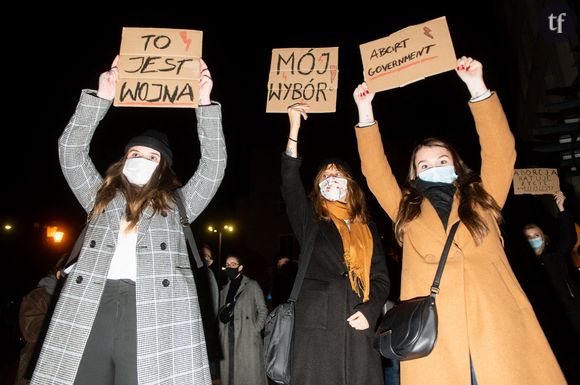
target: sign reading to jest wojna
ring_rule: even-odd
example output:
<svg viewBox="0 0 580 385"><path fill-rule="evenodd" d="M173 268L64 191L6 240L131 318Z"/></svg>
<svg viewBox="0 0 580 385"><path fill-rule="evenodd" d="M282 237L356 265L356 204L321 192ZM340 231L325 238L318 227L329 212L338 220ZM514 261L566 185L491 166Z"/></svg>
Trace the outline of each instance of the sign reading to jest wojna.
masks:
<svg viewBox="0 0 580 385"><path fill-rule="evenodd" d="M198 101L200 74L200 61L202 50L202 32L194 30L162 29L152 28L123 28L123 32L118 66L119 76L114 103L115 106L164 107L198 107Z"/></svg>
<svg viewBox="0 0 580 385"><path fill-rule="evenodd" d="M558 172L557 174L557 169L549 168L528 168L526 169L515 169L513 181L514 194L518 195L523 194L532 194L536 195L543 194L552 194L560 190Z"/></svg>

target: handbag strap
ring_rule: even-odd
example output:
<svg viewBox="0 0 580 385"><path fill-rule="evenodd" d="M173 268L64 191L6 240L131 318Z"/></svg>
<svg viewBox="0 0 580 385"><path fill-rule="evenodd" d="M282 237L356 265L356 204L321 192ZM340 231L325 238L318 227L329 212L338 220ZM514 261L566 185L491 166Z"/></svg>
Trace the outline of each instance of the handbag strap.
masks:
<svg viewBox="0 0 580 385"><path fill-rule="evenodd" d="M180 217L180 222L182 226L187 242L191 250L198 269L204 266L201 260L199 253L193 234L189 225L189 219L188 221L186 210L183 201L183 193L180 189L173 190Z"/></svg>
<svg viewBox="0 0 580 385"><path fill-rule="evenodd" d="M309 264L314 246L315 237L318 233L319 224L318 221L315 221L314 227L311 231L305 245L304 251L301 255L302 260L299 267L294 283L291 293L288 299L289 302L296 302L299 293L306 273L307 268Z"/></svg>
<svg viewBox="0 0 580 385"><path fill-rule="evenodd" d="M431 294L439 294L439 286L443 271L449 251L454 237L460 223L458 220L451 228L444 247L440 260L438 267L431 289Z"/></svg>
<svg viewBox="0 0 580 385"><path fill-rule="evenodd" d="M82 247L83 242L86 235L87 230L89 221L87 221L78 237L77 238L73 247L65 264L63 265L62 266L61 271L63 271L74 263L75 263L78 256Z"/></svg>

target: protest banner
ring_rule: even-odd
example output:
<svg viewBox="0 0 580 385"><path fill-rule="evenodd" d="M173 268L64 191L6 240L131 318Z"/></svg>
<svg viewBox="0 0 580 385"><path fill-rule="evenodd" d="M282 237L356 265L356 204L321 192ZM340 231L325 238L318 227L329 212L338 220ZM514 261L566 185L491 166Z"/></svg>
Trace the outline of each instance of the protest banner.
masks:
<svg viewBox="0 0 580 385"><path fill-rule="evenodd" d="M162 107L187 107L194 108L198 106L200 71L200 60L202 52L202 32L194 30L164 29L151 28L123 28L123 32L118 66L119 76L114 103L115 106Z"/></svg>
<svg viewBox="0 0 580 385"><path fill-rule="evenodd" d="M542 194L552 194L558 191L560 191L559 180L557 169L549 168L528 168L524 169L515 169L513 181L514 195L529 194L537 195Z"/></svg>
<svg viewBox="0 0 580 385"><path fill-rule="evenodd" d="M360 45L360 49L364 71L364 78L370 91L377 92L403 86L430 76L454 69L457 61L454 50L453 45L445 17L441 17L418 25L410 26L383 38Z"/></svg>
<svg viewBox="0 0 580 385"><path fill-rule="evenodd" d="M310 106L309 113L336 112L336 99L338 84L338 46L329 48L297 48L273 49L268 84L266 113L279 112L286 113L289 106L299 102L306 103Z"/></svg>

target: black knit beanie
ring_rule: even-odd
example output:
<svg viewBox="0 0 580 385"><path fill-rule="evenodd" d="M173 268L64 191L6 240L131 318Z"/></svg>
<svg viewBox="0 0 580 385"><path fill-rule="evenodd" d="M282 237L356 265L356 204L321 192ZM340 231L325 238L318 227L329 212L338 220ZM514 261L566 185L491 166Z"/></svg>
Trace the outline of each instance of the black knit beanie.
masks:
<svg viewBox="0 0 580 385"><path fill-rule="evenodd" d="M172 163L172 157L173 155L170 147L168 138L166 134L156 130L149 129L138 135L131 138L125 147L125 152L127 152L131 147L136 146L143 146L151 148L160 152L160 153L168 162L171 167Z"/></svg>

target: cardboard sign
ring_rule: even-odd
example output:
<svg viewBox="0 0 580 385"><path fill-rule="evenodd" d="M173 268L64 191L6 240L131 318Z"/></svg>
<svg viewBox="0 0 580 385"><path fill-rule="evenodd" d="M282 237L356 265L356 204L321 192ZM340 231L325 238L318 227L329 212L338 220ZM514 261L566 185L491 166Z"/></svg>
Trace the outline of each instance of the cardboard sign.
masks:
<svg viewBox="0 0 580 385"><path fill-rule="evenodd" d="M118 65L119 75L114 102L114 106L149 107L186 107L193 108L198 106L199 85L200 77L200 61L202 50L202 32L194 30L162 29L150 28L123 28L122 40Z"/></svg>
<svg viewBox="0 0 580 385"><path fill-rule="evenodd" d="M527 169L515 169L513 181L514 194L518 195L523 194L532 194L536 195L543 194L552 194L560 190L558 172L557 174L557 169L547 168L529 168Z"/></svg>
<svg viewBox="0 0 580 385"><path fill-rule="evenodd" d="M403 86L426 77L454 69L456 65L456 58L445 16L420 24L411 26L394 33L387 37L360 45L360 49L364 68L364 78L370 91L376 92Z"/></svg>
<svg viewBox="0 0 580 385"><path fill-rule="evenodd" d="M328 48L299 48L273 49L268 84L266 113L279 112L286 113L289 106L299 102L306 103L310 106L309 113L318 112L336 112L336 99L338 83L338 46Z"/></svg>

